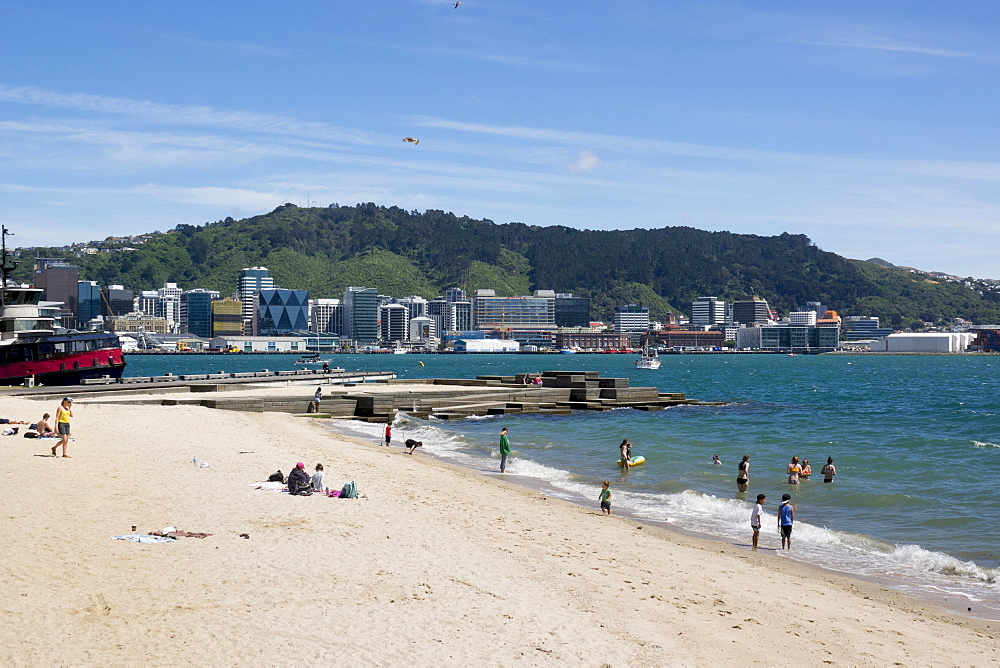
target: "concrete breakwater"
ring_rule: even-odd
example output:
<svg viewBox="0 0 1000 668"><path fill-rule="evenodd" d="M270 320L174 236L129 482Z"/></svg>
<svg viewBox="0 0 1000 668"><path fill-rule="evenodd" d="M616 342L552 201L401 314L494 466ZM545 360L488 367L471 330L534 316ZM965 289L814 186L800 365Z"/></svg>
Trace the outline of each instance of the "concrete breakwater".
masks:
<svg viewBox="0 0 1000 668"><path fill-rule="evenodd" d="M91 386L72 390L73 396L88 402L170 405L196 405L223 410L284 412L313 417L384 422L403 412L420 418L459 419L476 416L522 413L568 414L574 410L604 411L619 408L657 410L680 405L719 405L689 399L682 393L661 393L654 387L631 387L627 378L601 378L598 372L547 371L540 374L516 374L512 376L478 376L474 379L395 379L392 374L357 372L350 374L310 374L218 379L204 378L122 385ZM65 392L66 388L37 388L18 392L38 399ZM317 411L312 399L316 384L321 384L323 395Z"/></svg>

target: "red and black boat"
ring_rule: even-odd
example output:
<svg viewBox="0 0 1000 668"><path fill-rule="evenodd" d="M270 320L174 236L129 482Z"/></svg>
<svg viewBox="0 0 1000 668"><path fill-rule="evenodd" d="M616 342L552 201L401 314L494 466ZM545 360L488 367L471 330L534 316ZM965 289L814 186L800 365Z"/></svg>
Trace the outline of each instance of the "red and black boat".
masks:
<svg viewBox="0 0 1000 668"><path fill-rule="evenodd" d="M53 317L41 314L39 303L43 291L39 288L12 286L7 279L17 265L9 256L6 246L7 228L2 228L0 239L0 334L0 385L20 384L33 377L35 383L43 385L78 385L82 379L106 377L120 378L126 366L118 337L112 334L95 332L55 331Z"/></svg>

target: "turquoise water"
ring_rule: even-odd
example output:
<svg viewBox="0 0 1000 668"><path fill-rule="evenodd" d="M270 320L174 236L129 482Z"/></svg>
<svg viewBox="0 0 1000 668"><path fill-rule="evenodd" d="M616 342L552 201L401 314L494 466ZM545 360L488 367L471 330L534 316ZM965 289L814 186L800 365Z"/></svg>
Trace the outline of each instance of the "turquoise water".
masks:
<svg viewBox="0 0 1000 668"><path fill-rule="evenodd" d="M522 415L460 421L420 421L400 416L394 437L423 439L427 451L487 471L495 470L497 431L508 426L514 451L509 473L530 478L554 494L589 504L596 499L601 479L611 480L616 510L739 542L747 540L749 503L735 492L736 465L744 453L751 456L750 500L761 492L767 494L771 524L782 492L792 493L797 523L793 557L859 575L890 576L902 588L963 598L1000 615L1000 533L994 527L1000 512L1000 386L1000 358L987 356L865 356L667 355L659 370L635 370L632 355L578 355L373 355L335 356L336 365L351 369L396 371L401 377L463 377L556 369L588 370L704 400L727 402L720 407L681 407L655 412L628 410L560 416ZM294 367L294 357L193 356L181 358L129 356L129 375ZM614 464L621 438L628 438L647 463L624 474ZM811 460L814 478L792 487L783 473L792 454ZM824 484L819 473L828 456L833 456L839 474L833 484ZM761 546L776 547L779 538L765 526ZM375 436L375 427L355 426L356 430ZM724 466L712 466L711 455L718 454Z"/></svg>

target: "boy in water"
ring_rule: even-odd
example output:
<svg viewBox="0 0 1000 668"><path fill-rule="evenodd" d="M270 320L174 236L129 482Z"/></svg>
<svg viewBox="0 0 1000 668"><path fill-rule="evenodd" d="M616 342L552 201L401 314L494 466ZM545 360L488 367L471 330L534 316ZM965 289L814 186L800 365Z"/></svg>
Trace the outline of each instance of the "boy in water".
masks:
<svg viewBox="0 0 1000 668"><path fill-rule="evenodd" d="M751 527L753 531L752 540L753 549L757 550L760 530L761 528L761 520L763 513L763 505L766 499L766 494L758 494L756 498L756 503L751 513L750 520Z"/></svg>
<svg viewBox="0 0 1000 668"><path fill-rule="evenodd" d="M790 495L786 493L782 495L782 501L778 513L778 526L781 537L781 545L782 549L790 549L791 545L791 537L794 514L793 508L790 503Z"/></svg>
<svg viewBox="0 0 1000 668"><path fill-rule="evenodd" d="M602 490L599 498L601 507L603 514L609 516L611 513L611 502L610 504L611 493L609 488L610 482L606 480L602 484Z"/></svg>

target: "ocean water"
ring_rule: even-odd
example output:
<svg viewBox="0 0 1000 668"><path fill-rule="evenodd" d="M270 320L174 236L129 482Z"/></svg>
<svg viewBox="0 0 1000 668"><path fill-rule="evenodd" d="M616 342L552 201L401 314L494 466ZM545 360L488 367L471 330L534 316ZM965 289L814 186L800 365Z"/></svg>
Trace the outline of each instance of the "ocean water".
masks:
<svg viewBox="0 0 1000 668"><path fill-rule="evenodd" d="M402 377L454 377L550 370L593 370L607 377L629 377L633 386L654 386L665 392L682 392L695 399L727 402L721 407L676 407L653 413L626 409L601 413L579 412L569 416L513 415L458 421L417 420L403 414L397 418L394 439L417 438L425 443L424 451L496 475L498 429L509 427L513 452L508 474L563 498L595 506L602 479L610 480L615 511L740 543L749 540L748 512L757 493L768 494L761 547L778 547L775 512L782 493L790 492L795 510L794 550L782 555L856 575L879 578L909 592L966 603L976 615L1000 619L1000 493L1000 356L872 356L664 355L659 370L635 370L634 355L576 355L337 355L336 364L348 369L394 371ZM128 375L292 368L293 356L129 356ZM786 484L785 468L792 455L810 460L814 477L795 486ZM646 456L646 463L623 473L615 464L623 437L633 442L633 454ZM736 465L745 453L751 456L749 493L743 498L735 488ZM824 484L819 469L833 456L839 474L833 484ZM377 440L379 427L352 423L350 430ZM718 454L724 465L712 465L712 454Z"/></svg>

